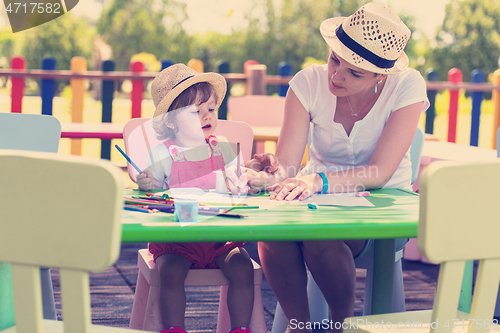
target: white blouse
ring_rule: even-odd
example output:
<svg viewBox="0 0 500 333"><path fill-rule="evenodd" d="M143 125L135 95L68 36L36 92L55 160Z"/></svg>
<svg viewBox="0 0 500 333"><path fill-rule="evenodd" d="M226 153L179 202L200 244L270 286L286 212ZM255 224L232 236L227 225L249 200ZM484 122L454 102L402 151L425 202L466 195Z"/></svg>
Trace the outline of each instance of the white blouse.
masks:
<svg viewBox="0 0 500 333"><path fill-rule="evenodd" d="M386 123L391 113L406 106L424 101L422 112L426 110L430 104L427 97L425 81L419 72L410 68L398 74L388 75L384 88L375 104L365 117L355 123L348 137L342 124L333 122L336 108L337 97L331 93L328 87L328 71L327 64L319 66L315 64L297 73L290 82L290 86L303 106L310 114L310 120L312 124L312 131L310 148L310 160L299 175L305 175L321 171L332 172L345 170L368 165ZM410 150L408 150L395 173L384 187L389 188L410 188L411 174ZM366 170L366 172L376 172L376 170Z"/></svg>

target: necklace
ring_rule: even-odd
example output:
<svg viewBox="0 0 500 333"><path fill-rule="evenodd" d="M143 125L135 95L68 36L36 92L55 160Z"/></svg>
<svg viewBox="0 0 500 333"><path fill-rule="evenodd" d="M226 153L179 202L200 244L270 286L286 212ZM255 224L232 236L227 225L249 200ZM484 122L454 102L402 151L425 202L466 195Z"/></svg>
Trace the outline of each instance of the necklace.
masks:
<svg viewBox="0 0 500 333"><path fill-rule="evenodd" d="M362 106L361 105L361 109L360 107L356 113L355 113L352 107L348 97L346 96L347 101L351 111L351 115L355 117L357 117L363 108L365 106L368 99L366 99Z"/></svg>
<svg viewBox="0 0 500 333"><path fill-rule="evenodd" d="M347 101L351 111L351 115L355 117L357 117L362 110L366 104L368 100L368 97L363 104L358 110L356 113L355 113L349 100L348 96L346 96ZM377 93L377 87L382 81L383 80L379 80L375 85L375 96Z"/></svg>

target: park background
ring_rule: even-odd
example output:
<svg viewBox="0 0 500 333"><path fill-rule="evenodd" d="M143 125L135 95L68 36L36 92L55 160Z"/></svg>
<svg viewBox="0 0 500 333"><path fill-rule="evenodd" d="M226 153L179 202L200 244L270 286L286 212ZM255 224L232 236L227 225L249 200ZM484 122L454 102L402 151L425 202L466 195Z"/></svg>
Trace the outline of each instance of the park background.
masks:
<svg viewBox="0 0 500 333"><path fill-rule="evenodd" d="M104 60L114 60L117 71L128 71L132 61L143 61L148 72L160 71L162 58L184 63L192 59L201 59L205 71L216 71L220 62L228 62L232 73L242 73L245 62L250 59L266 65L268 75L277 75L279 63L286 61L292 65L294 73L313 63L325 63L327 56L327 47L319 32L319 25L324 19L334 16L348 16L368 0L251 0L239 1L217 0L81 0L74 10L48 23L14 34L9 27L5 7L0 10L0 22L4 23L0 35L0 67L9 68L12 57L20 55L26 58L26 69L40 69L42 58L50 56L57 60L57 69L69 71L71 58L81 56L87 60L88 70L100 70ZM482 70L488 82L499 66L500 48L500 3L496 0L390 0L385 2L402 18L413 34L405 50L410 59L410 66L420 71L425 78L430 70L438 71L438 81L447 81L449 69L458 68L463 72L463 81L469 81L473 70ZM85 122L101 122L100 80L88 80L83 118ZM481 119L479 131L479 147L492 148L493 124L493 106L490 93L485 93L481 109ZM57 80L53 114L62 122L71 122L71 91L69 81ZM117 83L113 108L113 122L123 123L130 119L130 81L122 81ZM471 104L470 93L460 90L457 143L469 144ZM440 140L447 141L449 93L445 90L437 94L434 133ZM22 112L40 113L41 106L39 80L27 79ZM10 112L10 81L0 76L0 112ZM100 146L99 139L84 139L82 155L99 157ZM142 110L142 117L151 117L154 111L149 89L145 89ZM231 95L244 94L243 84L231 84ZM61 139L60 152L69 152L69 139ZM267 94L276 94L276 86L268 85ZM121 159L116 152L112 152L112 160ZM421 120L420 127L424 128L425 114Z"/></svg>

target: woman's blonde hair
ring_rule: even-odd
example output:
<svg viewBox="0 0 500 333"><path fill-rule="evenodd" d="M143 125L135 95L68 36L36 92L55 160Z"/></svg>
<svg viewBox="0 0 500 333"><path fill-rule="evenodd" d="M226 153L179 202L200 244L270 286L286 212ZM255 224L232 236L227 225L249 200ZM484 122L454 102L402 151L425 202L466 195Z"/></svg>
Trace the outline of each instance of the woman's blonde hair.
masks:
<svg viewBox="0 0 500 333"><path fill-rule="evenodd" d="M157 139L159 140L174 139L178 129L176 118L176 113L171 111L194 104L199 105L208 101L213 96L217 101L218 97L216 91L210 83L206 82L199 82L189 87L180 94L172 103L169 108L168 112L152 119L152 124L153 128L157 134Z"/></svg>

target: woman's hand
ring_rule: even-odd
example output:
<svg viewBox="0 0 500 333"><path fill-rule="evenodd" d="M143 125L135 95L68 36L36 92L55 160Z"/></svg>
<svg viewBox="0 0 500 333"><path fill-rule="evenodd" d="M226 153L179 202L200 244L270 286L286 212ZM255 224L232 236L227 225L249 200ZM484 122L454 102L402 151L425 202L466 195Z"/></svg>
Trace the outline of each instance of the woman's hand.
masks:
<svg viewBox="0 0 500 333"><path fill-rule="evenodd" d="M268 173L264 171L256 171L252 169L246 169L245 175L247 180L248 188L248 194L255 194L259 193L263 191L270 185L274 183L274 178Z"/></svg>
<svg viewBox="0 0 500 333"><path fill-rule="evenodd" d="M151 190L153 187L153 175L151 171L147 169L144 169L142 173L136 176L136 180L140 190L145 191Z"/></svg>
<svg viewBox="0 0 500 333"><path fill-rule="evenodd" d="M245 173L248 183L249 190L248 191L249 194L255 194L264 191L269 186L275 183L277 180L285 178L285 173L283 168L274 154L268 153L262 154L255 154L253 159L244 164L247 168Z"/></svg>
<svg viewBox="0 0 500 333"><path fill-rule="evenodd" d="M289 178L282 182L273 185L266 188L273 193L270 193L270 199L278 200L279 201L283 200L290 201L296 198L299 200L303 200L314 194L319 191L322 185L322 181L321 177L317 174L310 174L310 175L299 177L293 178Z"/></svg>
<svg viewBox="0 0 500 333"><path fill-rule="evenodd" d="M280 165L278 159L274 154L268 153L262 154L255 154L253 159L247 162L246 165L249 168L256 171L263 171L272 174L276 173L279 169Z"/></svg>

